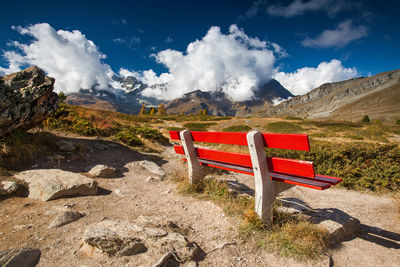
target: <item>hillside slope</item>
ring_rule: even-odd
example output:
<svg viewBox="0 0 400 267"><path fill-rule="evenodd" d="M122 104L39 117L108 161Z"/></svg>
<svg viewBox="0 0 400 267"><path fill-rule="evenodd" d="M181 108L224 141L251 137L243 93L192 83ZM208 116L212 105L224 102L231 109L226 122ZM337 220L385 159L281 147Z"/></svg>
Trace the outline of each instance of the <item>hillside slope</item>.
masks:
<svg viewBox="0 0 400 267"><path fill-rule="evenodd" d="M372 119L391 120L400 116L399 102L394 100L399 99L400 70L395 70L378 74L371 77L363 78L357 78L334 83L324 84L304 95L299 96L283 102L261 114L268 116L296 116L310 118L326 118L358 120L367 113Z"/></svg>

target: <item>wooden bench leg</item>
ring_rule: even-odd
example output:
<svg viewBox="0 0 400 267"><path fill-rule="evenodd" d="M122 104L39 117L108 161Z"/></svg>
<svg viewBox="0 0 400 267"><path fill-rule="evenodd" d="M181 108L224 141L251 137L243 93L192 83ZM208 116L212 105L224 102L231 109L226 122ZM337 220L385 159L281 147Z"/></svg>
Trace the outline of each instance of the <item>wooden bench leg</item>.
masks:
<svg viewBox="0 0 400 267"><path fill-rule="evenodd" d="M267 224L272 224L273 206L277 193L275 189L275 185L273 180L269 179L269 171L265 153L262 135L259 131L252 131L247 134L247 140L252 163L254 173L255 183L255 211L259 216L262 221Z"/></svg>
<svg viewBox="0 0 400 267"><path fill-rule="evenodd" d="M189 177L189 181L191 184L195 184L199 182L201 182L204 177L204 172L202 167L199 163L197 159L196 151L193 143L193 139L189 130L184 130L180 132L180 136L185 153L185 154L187 161Z"/></svg>

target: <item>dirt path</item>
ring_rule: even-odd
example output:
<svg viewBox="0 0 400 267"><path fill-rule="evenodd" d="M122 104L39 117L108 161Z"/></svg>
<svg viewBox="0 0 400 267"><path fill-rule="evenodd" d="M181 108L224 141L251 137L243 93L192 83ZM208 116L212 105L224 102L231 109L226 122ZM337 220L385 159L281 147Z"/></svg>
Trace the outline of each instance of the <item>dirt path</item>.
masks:
<svg viewBox="0 0 400 267"><path fill-rule="evenodd" d="M117 168L122 172L119 178L100 178L96 179L102 189L100 195L58 199L47 202L38 201L27 198L9 198L0 202L0 251L12 248L33 247L41 250L42 255L38 266L151 266L159 258L151 258L145 253L133 256L116 258L111 257L89 258L82 255L79 250L83 233L87 225L107 219L114 220L132 220L140 215L151 216L164 216L171 220L179 222L187 231L187 237L198 244L204 252L198 264L203 266L329 266L329 258L325 257L315 262L300 262L268 253L264 250L256 248L254 243L241 241L237 234L238 223L235 219L225 216L219 207L208 201L198 200L189 196L184 196L176 192L176 185L168 179L177 173L187 171L174 154L171 147L167 147L161 154L147 154L136 152L118 144L90 138L75 137L69 134L67 138L79 143L85 148L83 158L70 158L62 162L60 168L75 172L83 172L86 167L95 164L106 164ZM342 243L341 247L331 252L334 266L397 266L400 262L400 232L398 207L392 199L342 190L328 190L323 192L294 188L281 197L299 198L314 208L334 208L357 218L365 225L359 237ZM47 229L54 216L52 210L63 205L72 205L73 209L84 212L86 216L74 222L55 229ZM149 158L163 167L167 173L167 179L161 182L147 182L146 178L152 174L143 169L129 167L129 163ZM253 189L252 177L243 175L232 175ZM59 167L55 163L41 161L37 168ZM105 150L95 150L95 143L109 144L109 148Z"/></svg>

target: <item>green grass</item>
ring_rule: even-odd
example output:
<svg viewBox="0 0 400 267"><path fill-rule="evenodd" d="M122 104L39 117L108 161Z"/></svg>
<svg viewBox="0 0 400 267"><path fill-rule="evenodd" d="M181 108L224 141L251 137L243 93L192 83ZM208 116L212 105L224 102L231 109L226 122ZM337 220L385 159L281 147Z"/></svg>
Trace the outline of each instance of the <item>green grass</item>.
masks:
<svg viewBox="0 0 400 267"><path fill-rule="evenodd" d="M184 124L183 127L191 131L205 131L211 126L216 125L218 124L214 122L206 123L189 122Z"/></svg>
<svg viewBox="0 0 400 267"><path fill-rule="evenodd" d="M298 133L302 131L303 129L300 125L293 123L285 121L281 121L277 122L272 122L265 125L264 128L268 131L274 133Z"/></svg>
<svg viewBox="0 0 400 267"><path fill-rule="evenodd" d="M228 127L227 127L222 130L224 132L247 132L251 130L252 128L250 126L246 125L233 125Z"/></svg>

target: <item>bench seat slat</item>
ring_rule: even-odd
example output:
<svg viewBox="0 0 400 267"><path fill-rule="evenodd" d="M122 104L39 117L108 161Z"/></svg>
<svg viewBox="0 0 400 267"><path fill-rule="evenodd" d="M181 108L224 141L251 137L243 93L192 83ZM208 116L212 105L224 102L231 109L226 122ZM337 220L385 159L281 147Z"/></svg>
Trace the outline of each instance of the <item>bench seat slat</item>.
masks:
<svg viewBox="0 0 400 267"><path fill-rule="evenodd" d="M264 147L271 148L289 149L296 150L310 151L308 136L305 134L289 134L267 133L263 133ZM247 133L227 132L212 132L190 131L191 134L195 142L217 143L222 144L239 145L243 145L248 146L246 137ZM180 140L179 131L170 131L170 136L172 140Z"/></svg>
<svg viewBox="0 0 400 267"><path fill-rule="evenodd" d="M198 160L201 165L203 165L211 167L218 168L231 171L237 172L249 175L254 175L254 173L253 169L248 167L230 164L203 159L199 158Z"/></svg>
<svg viewBox="0 0 400 267"><path fill-rule="evenodd" d="M310 178L315 178L314 168L312 162L282 158L272 157L267 157L269 171L274 172L278 172L285 173L293 175L302 176ZM251 158L249 154L230 152L213 150L209 149L200 148L196 148L197 156L203 159L215 161L232 165L237 165L252 168ZM184 155L184 150L182 146L175 145L174 148L176 153L179 154Z"/></svg>
<svg viewBox="0 0 400 267"><path fill-rule="evenodd" d="M278 181L290 184L298 185L302 186L319 190L323 190L327 189L331 187L331 184L329 183L324 182L320 181L316 181L315 179L310 179L282 174L270 172L270 178L275 181Z"/></svg>
<svg viewBox="0 0 400 267"><path fill-rule="evenodd" d="M326 176L327 175L322 175L316 174L315 178L316 180L326 182L331 184L332 185L336 185L340 183L341 181L342 183L342 178Z"/></svg>

